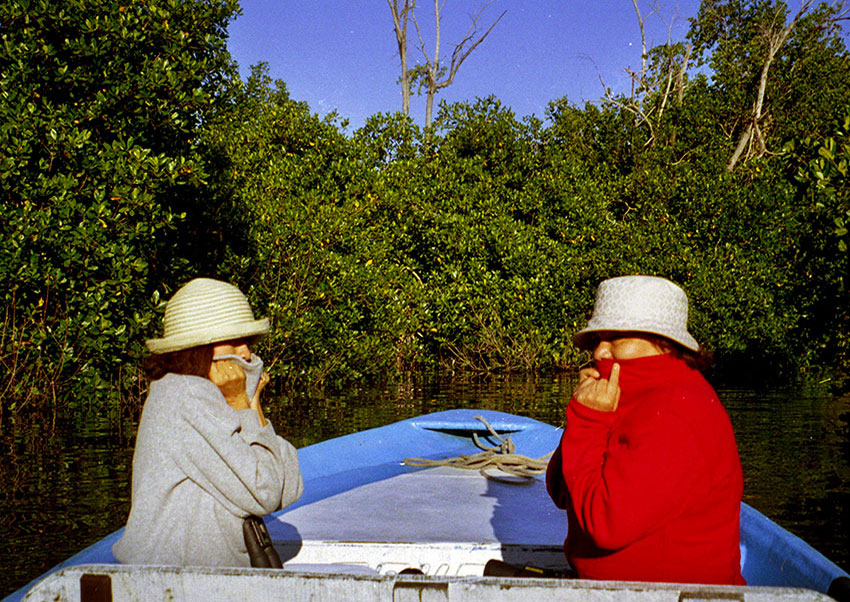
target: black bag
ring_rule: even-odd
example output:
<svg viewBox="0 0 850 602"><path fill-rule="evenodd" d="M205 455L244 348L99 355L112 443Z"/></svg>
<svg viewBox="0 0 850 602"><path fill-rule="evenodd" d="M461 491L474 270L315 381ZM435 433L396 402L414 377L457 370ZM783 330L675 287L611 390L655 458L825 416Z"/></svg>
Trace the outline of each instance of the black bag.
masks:
<svg viewBox="0 0 850 602"><path fill-rule="evenodd" d="M269 532L262 518L252 515L245 518L243 522L243 534L247 551L249 556L252 567L259 568L283 568L281 560L273 545Z"/></svg>
<svg viewBox="0 0 850 602"><path fill-rule="evenodd" d="M532 577L547 578L570 579L576 578L574 571L569 567L562 569L554 569L540 568L527 565L521 565L511 564L495 559L487 560L483 573L484 576L519 577Z"/></svg>

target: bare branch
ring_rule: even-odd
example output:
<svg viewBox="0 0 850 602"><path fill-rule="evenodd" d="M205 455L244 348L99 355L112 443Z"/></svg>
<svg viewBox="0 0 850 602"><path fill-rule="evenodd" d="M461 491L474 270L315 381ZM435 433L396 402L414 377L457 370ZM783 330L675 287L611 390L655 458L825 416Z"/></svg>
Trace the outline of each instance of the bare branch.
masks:
<svg viewBox="0 0 850 602"><path fill-rule="evenodd" d="M664 21L663 17L659 14L659 18L664 22L668 33L668 47L670 51L668 55L668 62L666 66L666 82L664 91L661 97L661 101L659 106L658 119L660 123L662 117L672 90L674 81L674 71L672 51L672 45L673 35L672 28L674 19L671 19L669 23ZM682 69L678 69L677 77L683 77L684 74ZM682 63L686 63L689 55L687 55Z"/></svg>
<svg viewBox="0 0 850 602"><path fill-rule="evenodd" d="M638 23L640 31L641 43L641 65L640 76L642 79L645 75L647 67L647 58L648 58L646 46L645 24L645 20L642 16L639 8L637 0L632 0L635 11L637 15Z"/></svg>
<svg viewBox="0 0 850 602"><path fill-rule="evenodd" d="M600 81L605 89L605 95L602 100L607 103L620 108L635 115L635 123L638 126L645 122L649 130L649 138L646 145L651 145L655 137L653 124L648 114L643 111L639 103L633 102L624 103L618 100L611 95L610 89L606 88L601 76L599 73Z"/></svg>
<svg viewBox="0 0 850 602"><path fill-rule="evenodd" d="M628 102L615 99L600 77L605 93L603 101L629 112L635 116L635 126L646 125L649 131L648 146L655 143L655 133L675 90L677 100L681 102L684 92L684 81L691 54L691 47L687 45L684 55L680 62L674 52L673 31L674 16L669 22L662 17L659 3L655 0L651 4L651 11L645 16L641 11L638 0L632 0L639 27L641 46L641 66L639 70L625 69L631 80L631 95ZM667 51L664 55L659 54L657 63L650 64L650 53L655 49L648 49L646 33L646 21L650 15L656 15L664 22L668 32Z"/></svg>
<svg viewBox="0 0 850 602"><path fill-rule="evenodd" d="M460 67L473 50L483 42L506 13L506 10L492 23L485 33L476 39L478 32L478 21L483 12L490 4L489 2L472 15L472 22L462 40L454 47L449 65L447 69L440 65L441 34L441 13L445 0L440 4L439 0L434 0L435 32L435 42L433 58L429 58L415 14L413 18L419 41L419 48L425 60L426 112L426 126L430 125L432 121L434 97L439 90L452 84ZM445 77L440 79L445 72Z"/></svg>
<svg viewBox="0 0 850 602"><path fill-rule="evenodd" d="M449 73L448 81L447 85L451 83L458 70L461 65L476 47L482 43L506 13L504 10L501 15L497 18L484 34L465 51L462 52L463 44L474 39L470 36L466 37L462 43L456 46L452 55L451 66ZM481 13L479 12L474 18L473 27Z"/></svg>

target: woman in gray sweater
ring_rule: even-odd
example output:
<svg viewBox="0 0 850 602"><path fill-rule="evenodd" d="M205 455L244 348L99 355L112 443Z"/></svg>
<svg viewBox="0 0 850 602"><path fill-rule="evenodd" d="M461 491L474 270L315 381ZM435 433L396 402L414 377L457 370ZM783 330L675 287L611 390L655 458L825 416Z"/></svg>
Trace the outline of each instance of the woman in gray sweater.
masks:
<svg viewBox="0 0 850 602"><path fill-rule="evenodd" d="M133 463L131 512L123 534L113 547L115 558L123 563L192 566L251 566L243 537L243 519L250 515L264 516L295 502L304 490L295 447L277 435L262 413L260 395L269 378L257 356L251 353L250 346L269 331L268 319L255 320L248 301L236 287L214 279L194 279L178 290L166 306L163 338L146 341L151 355L147 368L151 383L139 426Z"/></svg>

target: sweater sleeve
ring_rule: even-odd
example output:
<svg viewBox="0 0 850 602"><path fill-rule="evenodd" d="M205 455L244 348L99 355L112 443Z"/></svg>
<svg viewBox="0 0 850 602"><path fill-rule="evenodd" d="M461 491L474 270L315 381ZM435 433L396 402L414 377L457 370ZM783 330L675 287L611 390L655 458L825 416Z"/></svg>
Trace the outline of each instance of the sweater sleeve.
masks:
<svg viewBox="0 0 850 602"><path fill-rule="evenodd" d="M567 494L566 485L562 470L563 461L562 460L561 441L558 446L554 451L547 466L546 475L546 483L547 491L554 504L559 508L565 509L567 504Z"/></svg>
<svg viewBox="0 0 850 602"><path fill-rule="evenodd" d="M216 499L233 514L241 516L252 514L263 516L297 500L303 489L296 450L290 443L276 435L271 424L261 427L256 413L252 410L234 411L222 398L192 395L179 405L184 436L181 446L182 452L176 460L186 475Z"/></svg>
<svg viewBox="0 0 850 602"><path fill-rule="evenodd" d="M668 411L661 404L641 414L623 434L611 435L617 413L597 411L572 400L567 407L567 423L561 445L563 474L579 527L602 549L617 550L630 544L656 529L685 504L692 492L689 482L699 460L688 427L675 413Z"/></svg>

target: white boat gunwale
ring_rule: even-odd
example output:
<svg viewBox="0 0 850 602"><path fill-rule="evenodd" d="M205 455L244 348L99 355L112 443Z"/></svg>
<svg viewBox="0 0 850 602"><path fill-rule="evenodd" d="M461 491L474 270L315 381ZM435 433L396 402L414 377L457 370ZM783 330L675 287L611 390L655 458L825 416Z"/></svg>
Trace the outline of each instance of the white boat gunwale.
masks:
<svg viewBox="0 0 850 602"><path fill-rule="evenodd" d="M433 576L396 574L372 575L334 572L257 569L115 565L77 565L49 575L25 600L70 600L82 602L121 602L139 599L139 587L144 586L144 599L167 599L173 602L187 602L199 599L220 601L265 600L280 599L281 592L286 592L286 600L366 600L377 602L407 600L421 600L455 602L516 602L530 599L543 602L582 602L590 598L598 602L736 601L743 602L828 602L832 599L825 594L802 588L567 580L538 578Z"/></svg>

